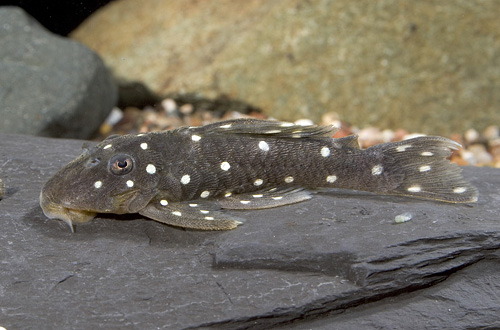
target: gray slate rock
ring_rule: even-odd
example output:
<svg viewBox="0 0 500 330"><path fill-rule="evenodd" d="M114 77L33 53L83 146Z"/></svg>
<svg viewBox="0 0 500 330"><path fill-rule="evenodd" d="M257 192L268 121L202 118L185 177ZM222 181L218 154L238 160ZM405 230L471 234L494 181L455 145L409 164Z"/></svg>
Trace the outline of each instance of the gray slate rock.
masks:
<svg viewBox="0 0 500 330"><path fill-rule="evenodd" d="M477 204L459 205L353 192L335 191L318 194L310 201L276 209L234 212L248 220L238 229L226 232L206 232L183 230L144 219L137 215L122 216L104 215L71 233L65 224L45 218L38 204L38 197L42 185L55 171L80 153L81 141L47 139L27 136L0 134L0 177L4 178L7 189L0 206L0 325L6 328L77 329L99 328L114 329L286 329L367 329L376 328L399 329L456 329L500 327L500 263L499 170L490 168L464 168L464 174L479 188L480 198ZM397 225L393 219L406 211L414 215L412 220Z"/></svg>
<svg viewBox="0 0 500 330"><path fill-rule="evenodd" d="M44 136L76 138L89 138L98 128L107 116L117 101L117 89L108 70L98 56L80 43L54 35L47 31L21 9L14 7L0 7L0 14L0 105L0 133L20 133Z"/></svg>

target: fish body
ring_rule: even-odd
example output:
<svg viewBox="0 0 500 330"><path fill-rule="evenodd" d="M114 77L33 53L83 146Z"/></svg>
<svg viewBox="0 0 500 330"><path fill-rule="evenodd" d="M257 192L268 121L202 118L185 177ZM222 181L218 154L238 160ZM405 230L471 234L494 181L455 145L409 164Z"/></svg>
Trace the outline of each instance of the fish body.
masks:
<svg viewBox="0 0 500 330"><path fill-rule="evenodd" d="M456 203L476 202L478 194L476 188L462 178L460 167L447 161L452 149L460 147L457 143L442 137L420 137L404 141L377 145L364 150L359 148L356 135L338 139L330 138L336 129L326 126L299 126L289 123L250 119L240 119L216 123L200 127L185 127L168 131L110 137L91 149L85 150L80 156L57 172L44 186L40 195L40 204L47 217L65 220L73 230L73 225L90 221L98 213L139 213L154 220L171 225L206 230L219 230L234 229L240 222L220 209L258 209L276 207L311 199L310 190L317 188L338 188L368 191L383 194L396 194Z"/></svg>

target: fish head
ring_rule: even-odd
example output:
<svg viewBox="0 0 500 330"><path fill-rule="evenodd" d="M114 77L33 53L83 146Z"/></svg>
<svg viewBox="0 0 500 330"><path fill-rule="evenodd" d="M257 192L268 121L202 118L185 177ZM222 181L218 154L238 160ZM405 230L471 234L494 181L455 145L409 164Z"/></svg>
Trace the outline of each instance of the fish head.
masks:
<svg viewBox="0 0 500 330"><path fill-rule="evenodd" d="M150 148L151 138L147 134L143 136L129 135L110 137L92 148L85 148L82 154L61 169L45 183L40 194L40 205L47 218L64 220L73 230L73 225L89 222L99 213L113 213L117 214L136 213L147 205L156 194L162 168L161 156Z"/></svg>

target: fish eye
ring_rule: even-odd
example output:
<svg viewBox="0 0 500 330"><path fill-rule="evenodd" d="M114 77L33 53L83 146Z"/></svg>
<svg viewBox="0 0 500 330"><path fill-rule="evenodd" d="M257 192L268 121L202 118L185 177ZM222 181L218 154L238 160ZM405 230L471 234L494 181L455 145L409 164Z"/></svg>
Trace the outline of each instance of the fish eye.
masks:
<svg viewBox="0 0 500 330"><path fill-rule="evenodd" d="M126 154L117 154L110 159L109 164L109 169L113 174L118 175L123 175L128 173L133 169L134 165L134 159L130 156Z"/></svg>

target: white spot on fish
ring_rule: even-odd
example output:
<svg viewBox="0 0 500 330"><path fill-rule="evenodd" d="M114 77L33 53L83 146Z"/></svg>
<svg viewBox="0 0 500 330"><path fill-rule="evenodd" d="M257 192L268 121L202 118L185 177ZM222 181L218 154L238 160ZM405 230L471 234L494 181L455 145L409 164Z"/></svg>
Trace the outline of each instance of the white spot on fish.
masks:
<svg viewBox="0 0 500 330"><path fill-rule="evenodd" d="M181 180L181 183L185 185L189 183L190 181L190 175L187 174L182 176L180 182Z"/></svg>
<svg viewBox="0 0 500 330"><path fill-rule="evenodd" d="M206 220L214 220L214 217L206 216L208 217L203 218Z"/></svg>
<svg viewBox="0 0 500 330"><path fill-rule="evenodd" d="M222 170L227 171L230 169L230 164L227 162L222 162L220 166Z"/></svg>
<svg viewBox="0 0 500 330"><path fill-rule="evenodd" d="M259 186L263 184L263 180L261 179L257 179L254 181L254 185L257 186Z"/></svg>
<svg viewBox="0 0 500 330"><path fill-rule="evenodd" d="M284 198L281 196L275 196L277 197L272 197L273 200L280 200Z"/></svg>
<svg viewBox="0 0 500 330"><path fill-rule="evenodd" d="M108 149L112 147L112 144L109 144L105 146L104 145L103 149Z"/></svg>
<svg viewBox="0 0 500 330"><path fill-rule="evenodd" d="M203 214L207 214L210 212L207 210L201 210L199 211Z"/></svg>
<svg viewBox="0 0 500 330"><path fill-rule="evenodd" d="M240 203L244 204L248 204L251 202L247 200L241 200Z"/></svg>
<svg viewBox="0 0 500 330"><path fill-rule="evenodd" d="M264 141L260 141L258 145L259 147L262 151L266 151L266 152L270 150L268 143L267 143Z"/></svg>
<svg viewBox="0 0 500 330"><path fill-rule="evenodd" d="M271 130L264 132L267 134L274 134L279 133L282 131L280 130Z"/></svg>
<svg viewBox="0 0 500 330"><path fill-rule="evenodd" d="M422 165L424 166L420 166L419 169L420 172L426 172L431 170L431 166L427 165Z"/></svg>
<svg viewBox="0 0 500 330"><path fill-rule="evenodd" d="M203 191L200 196L202 198L207 198L210 194L210 192L208 191Z"/></svg>
<svg viewBox="0 0 500 330"><path fill-rule="evenodd" d="M401 146L396 147L396 151L398 152L402 152L407 151L405 150L411 147L411 145L403 145Z"/></svg>
<svg viewBox="0 0 500 330"><path fill-rule="evenodd" d="M463 193L468 189L465 187L456 187L458 188L454 188L453 191L455 193L459 194Z"/></svg>
<svg viewBox="0 0 500 330"><path fill-rule="evenodd" d="M130 188L132 188L134 186L134 182L132 180L128 180L126 183L126 185Z"/></svg>
<svg viewBox="0 0 500 330"><path fill-rule="evenodd" d="M156 172L156 167L152 164L148 164L146 168L146 172L150 174L155 174Z"/></svg>
<svg viewBox="0 0 500 330"><path fill-rule="evenodd" d="M228 197L232 196L232 193L230 192L226 192L228 193L224 193L226 194L223 196Z"/></svg>
<svg viewBox="0 0 500 330"><path fill-rule="evenodd" d="M226 128L226 129L231 127L233 125L231 124L228 124L220 126L220 128Z"/></svg>
<svg viewBox="0 0 500 330"><path fill-rule="evenodd" d="M284 181L287 183L291 183L295 180L294 179L292 176L289 176L285 177Z"/></svg>
<svg viewBox="0 0 500 330"><path fill-rule="evenodd" d="M269 192L273 192L277 190L276 186L275 188L271 188L271 189L267 191Z"/></svg>
<svg viewBox="0 0 500 330"><path fill-rule="evenodd" d="M144 136L145 134L144 133L140 133L140 134L135 135L139 137L141 136Z"/></svg>
<svg viewBox="0 0 500 330"><path fill-rule="evenodd" d="M178 211L173 211L172 214L178 216L182 216L182 213Z"/></svg>
<svg viewBox="0 0 500 330"><path fill-rule="evenodd" d="M423 152L422 151L421 156L431 156L435 155L431 152L425 151L427 152Z"/></svg>
<svg viewBox="0 0 500 330"><path fill-rule="evenodd" d="M320 152L321 154L321 156L326 157L328 157L330 154L330 150L329 148L325 146L325 147L322 148Z"/></svg>
<svg viewBox="0 0 500 330"><path fill-rule="evenodd" d="M148 148L148 144L146 143L141 143L140 146L143 150L146 150Z"/></svg>
<svg viewBox="0 0 500 330"><path fill-rule="evenodd" d="M326 181L329 183L333 183L337 180L337 176L333 175L329 175L328 177L327 175Z"/></svg>
<svg viewBox="0 0 500 330"><path fill-rule="evenodd" d="M255 197L253 198L259 198L263 197L263 194L256 194L251 196Z"/></svg>
<svg viewBox="0 0 500 330"><path fill-rule="evenodd" d="M201 137L198 135L192 135L191 137L192 141L198 142L197 141L201 140Z"/></svg>
<svg viewBox="0 0 500 330"><path fill-rule="evenodd" d="M421 192L421 187L418 185L413 185L415 186L410 186L407 190L410 192Z"/></svg>
<svg viewBox="0 0 500 330"><path fill-rule="evenodd" d="M164 200L160 200L160 204L163 206L167 206L168 205L168 201L163 199Z"/></svg>
<svg viewBox="0 0 500 330"><path fill-rule="evenodd" d="M288 127L295 126L295 124L293 123L288 122L284 122L279 125L282 127Z"/></svg>
<svg viewBox="0 0 500 330"><path fill-rule="evenodd" d="M189 206L192 207L198 207L198 204L194 203L190 203Z"/></svg>
<svg viewBox="0 0 500 330"><path fill-rule="evenodd" d="M97 181L95 183L94 181L94 186L97 190L98 189L102 187L102 181Z"/></svg>
<svg viewBox="0 0 500 330"><path fill-rule="evenodd" d="M374 175L374 176L382 174L383 170L383 166L381 165L375 165L371 170L372 175Z"/></svg>
<svg viewBox="0 0 500 330"><path fill-rule="evenodd" d="M299 134L292 134L292 138L301 138L301 135Z"/></svg>

